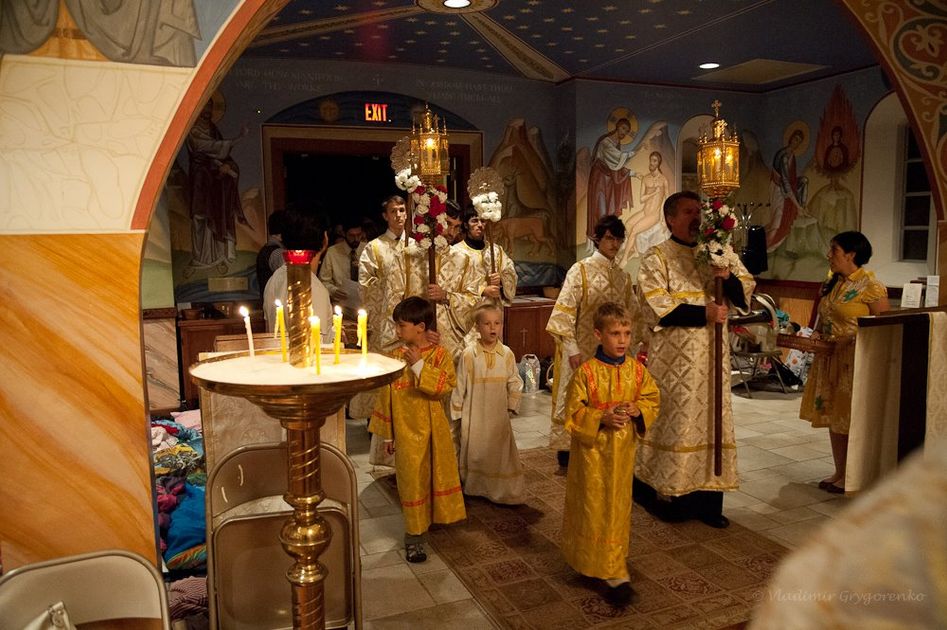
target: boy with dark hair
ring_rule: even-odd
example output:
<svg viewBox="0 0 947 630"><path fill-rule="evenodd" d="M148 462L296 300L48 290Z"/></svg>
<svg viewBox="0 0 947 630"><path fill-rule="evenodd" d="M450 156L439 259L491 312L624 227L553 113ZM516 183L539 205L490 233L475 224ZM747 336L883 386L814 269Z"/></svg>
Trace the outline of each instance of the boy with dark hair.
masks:
<svg viewBox="0 0 947 630"><path fill-rule="evenodd" d="M570 438L564 429L566 392L572 373L595 353L598 342L593 333L593 316L598 306L606 302L620 303L632 314L637 314L637 302L634 298L631 277L616 261L625 239L625 227L620 218L607 214L591 230L596 250L591 256L575 263L568 272L546 327L556 342L550 439L550 446L558 451L559 466L568 466ZM641 339L643 330L635 328L632 343L637 344Z"/></svg>
<svg viewBox="0 0 947 630"><path fill-rule="evenodd" d="M422 297L410 297L398 303L392 314L398 337L404 345L394 351L394 356L405 361L407 366L397 380L380 390L370 422L369 430L384 439L387 452L394 454L396 479L404 517L406 558L410 562L424 562L427 557L423 547L426 532L432 523L449 524L466 518L454 447L443 401L451 393L456 383L453 361L449 353L440 345L428 345L427 332L434 322L435 314L431 303Z"/></svg>
<svg viewBox="0 0 947 630"><path fill-rule="evenodd" d="M632 483L637 439L643 436L658 413L660 398L659 390L646 368L627 354L631 344L633 322L627 309L619 304L607 301L596 309L593 322L595 337L600 343L593 357L581 364L574 375L567 395L565 428L571 435L571 459L568 471L561 546L566 562L581 574L601 579L607 584L606 600L614 606L626 606L632 595L627 564L631 511Z"/></svg>

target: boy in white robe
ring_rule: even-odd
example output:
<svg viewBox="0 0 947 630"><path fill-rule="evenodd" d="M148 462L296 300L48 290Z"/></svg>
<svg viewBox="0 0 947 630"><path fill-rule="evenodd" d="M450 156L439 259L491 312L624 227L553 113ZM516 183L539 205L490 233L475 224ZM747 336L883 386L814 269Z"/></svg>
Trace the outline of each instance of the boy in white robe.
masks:
<svg viewBox="0 0 947 630"><path fill-rule="evenodd" d="M496 503L509 504L520 504L525 501L526 483L510 421L510 415L516 413L519 407L523 383L517 368L514 353L499 340L502 334L502 312L498 306L488 303L476 308L476 328L480 338L468 345L462 353L457 366L457 385L451 397L451 418L461 421L460 455L458 461L460 475L465 494L484 497Z"/></svg>

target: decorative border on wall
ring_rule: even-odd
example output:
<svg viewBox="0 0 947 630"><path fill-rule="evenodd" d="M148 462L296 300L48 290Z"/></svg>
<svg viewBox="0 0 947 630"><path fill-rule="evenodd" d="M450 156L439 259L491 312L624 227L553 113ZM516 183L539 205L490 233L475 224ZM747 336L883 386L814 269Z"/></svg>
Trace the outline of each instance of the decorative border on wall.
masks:
<svg viewBox="0 0 947 630"><path fill-rule="evenodd" d="M893 81L904 108L917 134L921 149L931 169L935 210L939 221L945 221L944 205L947 200L947 68L943 61L947 56L947 5L937 0L840 0L869 37L880 61Z"/></svg>

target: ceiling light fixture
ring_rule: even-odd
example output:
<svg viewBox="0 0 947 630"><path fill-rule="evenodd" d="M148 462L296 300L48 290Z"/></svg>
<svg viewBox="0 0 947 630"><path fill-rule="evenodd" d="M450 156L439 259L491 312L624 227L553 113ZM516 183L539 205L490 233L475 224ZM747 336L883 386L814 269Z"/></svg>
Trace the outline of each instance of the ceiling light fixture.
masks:
<svg viewBox="0 0 947 630"><path fill-rule="evenodd" d="M470 0L444 0L442 4L446 7L452 9L461 9L470 6L471 2Z"/></svg>
<svg viewBox="0 0 947 630"><path fill-rule="evenodd" d="M708 63L703 63L699 65L700 70L701 69L715 69L720 67L720 64L715 62L706 62Z"/></svg>

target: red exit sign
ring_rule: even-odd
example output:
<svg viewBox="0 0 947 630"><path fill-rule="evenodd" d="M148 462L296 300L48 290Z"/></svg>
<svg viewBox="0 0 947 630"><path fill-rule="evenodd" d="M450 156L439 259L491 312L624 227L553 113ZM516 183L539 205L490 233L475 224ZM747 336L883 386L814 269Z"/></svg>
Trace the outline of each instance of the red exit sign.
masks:
<svg viewBox="0 0 947 630"><path fill-rule="evenodd" d="M374 122L388 122L387 112L388 104L382 103L364 103L364 111L365 121Z"/></svg>

